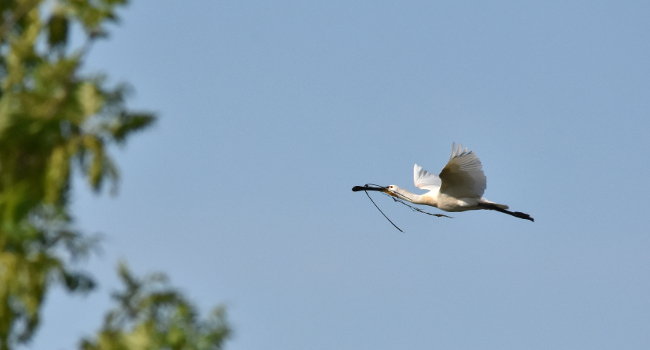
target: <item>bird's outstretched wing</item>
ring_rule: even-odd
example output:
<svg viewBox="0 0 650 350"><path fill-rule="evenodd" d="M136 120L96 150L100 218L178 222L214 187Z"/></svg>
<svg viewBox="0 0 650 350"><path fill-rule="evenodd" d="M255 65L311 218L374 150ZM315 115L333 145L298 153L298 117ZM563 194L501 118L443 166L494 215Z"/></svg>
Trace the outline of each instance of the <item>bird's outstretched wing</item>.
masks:
<svg viewBox="0 0 650 350"><path fill-rule="evenodd" d="M427 171L417 164L414 164L414 185L418 188L428 190L438 190L441 185L441 179L436 175Z"/></svg>
<svg viewBox="0 0 650 350"><path fill-rule="evenodd" d="M471 151L465 148L461 145L452 144L452 150L450 159L439 175L442 182L440 192L456 198L476 198L482 196L486 188L486 178L483 172L481 163L478 157Z"/></svg>

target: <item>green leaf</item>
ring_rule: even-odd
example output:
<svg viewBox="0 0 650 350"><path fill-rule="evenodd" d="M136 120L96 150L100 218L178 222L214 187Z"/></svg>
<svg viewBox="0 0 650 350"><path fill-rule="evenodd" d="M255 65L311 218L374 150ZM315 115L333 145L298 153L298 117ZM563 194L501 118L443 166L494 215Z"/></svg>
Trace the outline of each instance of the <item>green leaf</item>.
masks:
<svg viewBox="0 0 650 350"><path fill-rule="evenodd" d="M66 187L69 180L70 158L65 146L58 146L53 150L49 160L46 177L46 186L45 201L49 203L54 203L61 199L61 194L65 187Z"/></svg>
<svg viewBox="0 0 650 350"><path fill-rule="evenodd" d="M93 278L85 273L64 271L62 274L63 281L68 290L70 291L87 292L95 288L95 282Z"/></svg>
<svg viewBox="0 0 650 350"><path fill-rule="evenodd" d="M138 131L150 126L155 120L153 115L145 113L122 113L120 117L115 123L111 129L114 139L119 142L123 142L126 138L129 135L133 132Z"/></svg>
<svg viewBox="0 0 650 350"><path fill-rule="evenodd" d="M65 46L68 41L68 32L69 22L67 16L60 12L53 14L50 18L47 24L48 36L48 43L52 48Z"/></svg>
<svg viewBox="0 0 650 350"><path fill-rule="evenodd" d="M105 98L104 98L94 82L82 82L77 91L77 97L81 108L81 112L83 116L83 120L96 114L101 110L105 103Z"/></svg>

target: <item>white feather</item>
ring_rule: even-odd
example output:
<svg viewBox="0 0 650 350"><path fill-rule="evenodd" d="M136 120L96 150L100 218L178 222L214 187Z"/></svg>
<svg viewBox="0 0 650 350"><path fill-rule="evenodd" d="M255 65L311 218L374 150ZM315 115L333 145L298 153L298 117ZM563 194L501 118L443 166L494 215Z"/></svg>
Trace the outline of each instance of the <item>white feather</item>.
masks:
<svg viewBox="0 0 650 350"><path fill-rule="evenodd" d="M440 188L441 184L441 179L436 175L427 171L417 164L414 164L414 170L413 168L414 176L414 185L418 188L426 190L436 190Z"/></svg>
<svg viewBox="0 0 650 350"><path fill-rule="evenodd" d="M440 174L441 183L440 193L457 198L481 198L486 188L486 178L483 172L481 162L475 153L465 148L461 145L453 144L450 159Z"/></svg>

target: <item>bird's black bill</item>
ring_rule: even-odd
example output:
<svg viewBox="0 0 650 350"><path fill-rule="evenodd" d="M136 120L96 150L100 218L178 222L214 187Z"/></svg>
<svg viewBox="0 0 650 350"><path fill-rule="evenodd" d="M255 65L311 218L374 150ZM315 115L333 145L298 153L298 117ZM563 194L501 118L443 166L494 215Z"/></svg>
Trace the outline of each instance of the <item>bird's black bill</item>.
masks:
<svg viewBox="0 0 650 350"><path fill-rule="evenodd" d="M373 184L365 184L367 185L359 186L354 186L352 189L353 192L366 191L373 191L386 192L387 188L385 186L381 186Z"/></svg>

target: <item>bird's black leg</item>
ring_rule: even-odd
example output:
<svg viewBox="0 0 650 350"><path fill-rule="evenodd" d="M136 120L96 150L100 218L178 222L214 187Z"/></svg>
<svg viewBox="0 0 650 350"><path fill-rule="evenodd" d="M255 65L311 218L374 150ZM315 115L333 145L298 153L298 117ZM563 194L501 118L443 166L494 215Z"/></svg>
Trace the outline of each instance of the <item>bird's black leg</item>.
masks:
<svg viewBox="0 0 650 350"><path fill-rule="evenodd" d="M521 212L515 212L511 211L498 207L498 206L491 203L481 203L478 205L484 209L493 210L494 210L513 216L522 219L530 220L530 221L534 222L534 218L533 218L528 214Z"/></svg>

